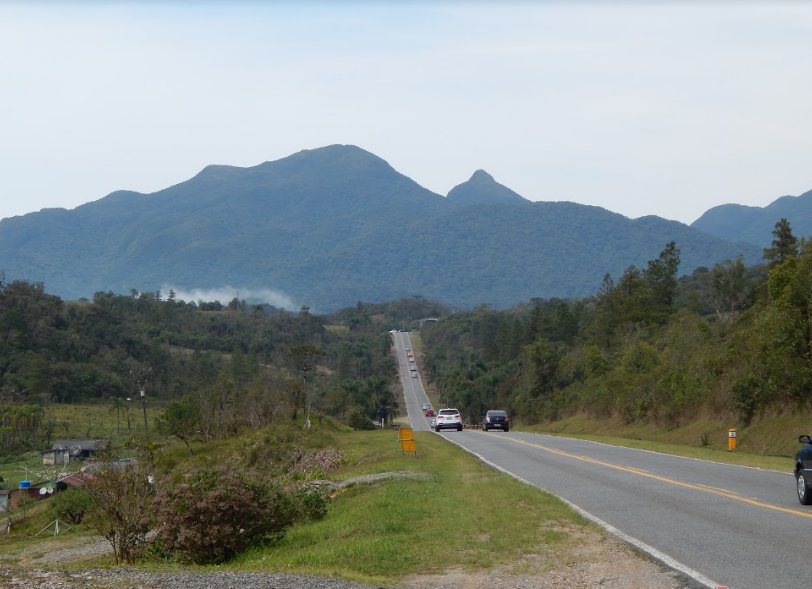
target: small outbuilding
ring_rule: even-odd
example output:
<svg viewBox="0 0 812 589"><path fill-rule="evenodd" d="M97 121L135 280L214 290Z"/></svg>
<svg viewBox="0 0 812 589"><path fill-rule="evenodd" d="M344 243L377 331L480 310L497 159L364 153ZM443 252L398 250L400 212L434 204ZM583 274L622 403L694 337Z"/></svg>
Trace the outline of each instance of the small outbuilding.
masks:
<svg viewBox="0 0 812 589"><path fill-rule="evenodd" d="M103 439L77 440L77 439L56 440L51 449L42 453L43 465L65 465L75 461L81 461L106 451L108 447L108 441Z"/></svg>

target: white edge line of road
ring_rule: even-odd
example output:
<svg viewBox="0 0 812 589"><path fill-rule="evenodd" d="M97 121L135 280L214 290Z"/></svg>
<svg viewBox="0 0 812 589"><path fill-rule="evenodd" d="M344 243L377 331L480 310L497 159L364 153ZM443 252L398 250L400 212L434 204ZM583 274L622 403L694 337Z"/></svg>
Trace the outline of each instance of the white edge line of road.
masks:
<svg viewBox="0 0 812 589"><path fill-rule="evenodd" d="M630 536L564 498L557 495L499 466L477 453L472 451L449 437L444 438L476 457L485 464L494 469L508 475L525 484L542 490L556 497L582 516L596 524L621 540L669 567L689 577L711 589L716 589L721 586L700 573L675 560L667 555L639 540Z"/></svg>

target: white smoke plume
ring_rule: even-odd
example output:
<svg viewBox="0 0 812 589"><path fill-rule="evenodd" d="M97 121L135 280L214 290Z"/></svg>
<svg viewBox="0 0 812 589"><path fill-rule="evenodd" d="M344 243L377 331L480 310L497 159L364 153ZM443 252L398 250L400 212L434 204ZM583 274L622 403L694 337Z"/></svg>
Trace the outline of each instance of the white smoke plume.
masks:
<svg viewBox="0 0 812 589"><path fill-rule="evenodd" d="M211 302L218 301L225 306L235 298L250 304L259 304L266 303L278 308L282 308L291 311L298 311L301 306L297 304L287 295L281 292L266 288L238 288L227 285L215 288L196 288L188 289L170 285L165 285L161 290L164 300L168 297L170 289L174 291L176 300L188 302Z"/></svg>

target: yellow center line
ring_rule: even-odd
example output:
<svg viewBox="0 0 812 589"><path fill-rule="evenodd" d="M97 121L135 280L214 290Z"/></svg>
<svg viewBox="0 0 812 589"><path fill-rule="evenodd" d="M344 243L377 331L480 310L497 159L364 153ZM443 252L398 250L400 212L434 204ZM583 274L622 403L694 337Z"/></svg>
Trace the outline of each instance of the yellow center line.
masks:
<svg viewBox="0 0 812 589"><path fill-rule="evenodd" d="M516 443L540 449L554 454L599 465L678 486L705 492L751 505L780 512L812 518L812 512L801 511L797 509L786 508L749 498L743 497L736 492L700 484L693 484L653 474L637 468L621 466L589 457L572 454L565 451L513 438L504 438Z"/></svg>

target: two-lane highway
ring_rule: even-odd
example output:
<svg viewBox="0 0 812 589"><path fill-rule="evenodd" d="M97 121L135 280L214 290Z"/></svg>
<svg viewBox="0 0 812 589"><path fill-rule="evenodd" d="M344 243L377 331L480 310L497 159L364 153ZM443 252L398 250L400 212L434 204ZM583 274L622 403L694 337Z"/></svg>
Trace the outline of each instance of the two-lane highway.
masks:
<svg viewBox="0 0 812 589"><path fill-rule="evenodd" d="M509 433L468 430L439 434L501 469L562 498L629 538L710 587L727 586L733 589L805 589L812 585L812 565L806 555L806 537L812 530L812 508L801 506L795 496L790 459L785 473L721 464L585 441L513 431ZM415 431L430 429L419 405L427 401L422 386L408 387L409 382L421 380L410 378L407 365L404 388L408 412ZM406 341L407 333L394 340Z"/></svg>
<svg viewBox="0 0 812 589"><path fill-rule="evenodd" d="M418 377L411 377L410 363L407 356L407 348L411 349L410 335L406 332L394 332L393 337L396 349L396 355L400 377L403 384L405 404L410 423L414 431L431 431L430 422L425 416L421 406L429 401L422 384L422 378L417 371Z"/></svg>
<svg viewBox="0 0 812 589"><path fill-rule="evenodd" d="M796 503L792 475L679 457L565 438L515 432L507 434L466 431L443 435L473 453L532 484L563 498L595 517L701 575L709 586L725 585L733 589L808 588L810 567L802 549L807 534L812 528L812 511Z"/></svg>

